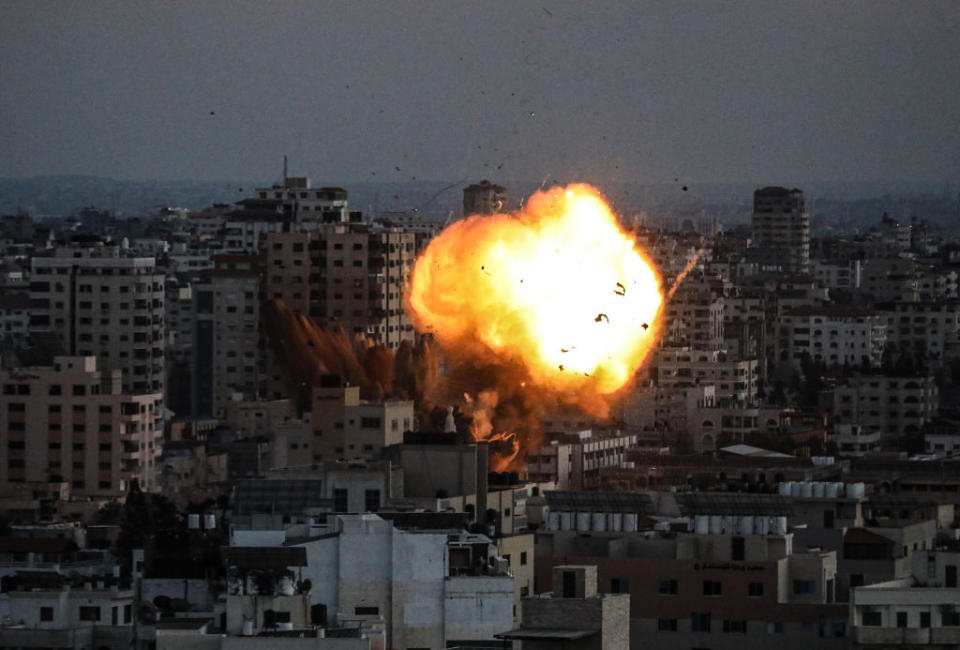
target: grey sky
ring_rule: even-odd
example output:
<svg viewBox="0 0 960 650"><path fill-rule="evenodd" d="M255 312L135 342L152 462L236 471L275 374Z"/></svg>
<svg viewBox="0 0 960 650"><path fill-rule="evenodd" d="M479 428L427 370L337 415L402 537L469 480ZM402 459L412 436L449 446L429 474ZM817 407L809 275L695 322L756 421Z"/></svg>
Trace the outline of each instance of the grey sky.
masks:
<svg viewBox="0 0 960 650"><path fill-rule="evenodd" d="M641 181L790 181L794 179L871 179L956 180L960 175L960 4L956 2L553 2L193 2L23 2L0 2L0 176L81 173L136 179L273 179L279 175L281 154L290 154L291 170L322 181L490 178Z"/></svg>

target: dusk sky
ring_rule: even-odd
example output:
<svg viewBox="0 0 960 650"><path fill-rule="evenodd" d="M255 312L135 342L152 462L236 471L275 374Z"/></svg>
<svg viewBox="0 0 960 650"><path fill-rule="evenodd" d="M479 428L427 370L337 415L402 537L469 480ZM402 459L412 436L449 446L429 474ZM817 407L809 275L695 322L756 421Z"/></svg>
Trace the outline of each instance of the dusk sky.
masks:
<svg viewBox="0 0 960 650"><path fill-rule="evenodd" d="M679 178L692 182L891 179L949 181L960 179L960 5L954 0L939 2L516 2L44 2L0 1L0 177L76 173L131 179L278 179L283 154L289 154L291 174L306 174L319 181L513 179L664 182Z"/></svg>

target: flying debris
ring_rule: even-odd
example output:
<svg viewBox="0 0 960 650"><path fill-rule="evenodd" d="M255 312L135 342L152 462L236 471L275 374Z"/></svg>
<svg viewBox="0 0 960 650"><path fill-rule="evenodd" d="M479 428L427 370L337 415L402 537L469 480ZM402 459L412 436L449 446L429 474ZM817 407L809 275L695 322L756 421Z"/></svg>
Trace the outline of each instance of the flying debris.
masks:
<svg viewBox="0 0 960 650"><path fill-rule="evenodd" d="M602 320L604 320L608 323L609 323L609 319L607 315L603 313L601 313L596 316L597 317L593 320L598 323Z"/></svg>
<svg viewBox="0 0 960 650"><path fill-rule="evenodd" d="M617 282L616 284L617 290L616 288L614 292L616 295L623 296L626 294L626 288L621 282Z"/></svg>

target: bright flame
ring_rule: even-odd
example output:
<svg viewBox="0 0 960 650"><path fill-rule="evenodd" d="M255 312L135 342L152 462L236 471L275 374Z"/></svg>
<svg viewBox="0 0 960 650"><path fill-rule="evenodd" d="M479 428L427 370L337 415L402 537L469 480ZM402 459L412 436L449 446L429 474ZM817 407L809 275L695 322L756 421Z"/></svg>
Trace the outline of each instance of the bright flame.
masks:
<svg viewBox="0 0 960 650"><path fill-rule="evenodd" d="M418 330L431 332L447 353L489 363L521 363L536 385L565 393L585 391L607 395L627 384L652 346L657 317L663 300L658 273L620 224L597 190L587 185L573 185L534 194L519 213L472 217L452 224L434 239L416 262L408 291L408 310Z"/></svg>

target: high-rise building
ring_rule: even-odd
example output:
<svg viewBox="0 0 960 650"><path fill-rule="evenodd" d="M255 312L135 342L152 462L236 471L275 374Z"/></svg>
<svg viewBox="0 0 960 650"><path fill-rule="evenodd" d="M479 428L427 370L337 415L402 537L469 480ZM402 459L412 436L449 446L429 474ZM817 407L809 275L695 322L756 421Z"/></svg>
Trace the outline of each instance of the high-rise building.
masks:
<svg viewBox="0 0 960 650"><path fill-rule="evenodd" d="M263 256L247 255L223 255L213 257L217 268L200 271L200 279L193 285L193 311L195 319L191 360L191 413L196 417L225 417L227 403L232 399L253 400L260 395L263 370L263 359L259 328L263 261Z"/></svg>
<svg viewBox="0 0 960 650"><path fill-rule="evenodd" d="M396 349L404 340L412 342L414 337L413 328L403 307L403 291L416 254L416 234L396 229L374 229L358 224L338 224L310 233L277 233L266 236L266 299L282 299L287 306L310 317L319 324L328 327L342 327L347 335L363 335L380 344Z"/></svg>
<svg viewBox="0 0 960 650"><path fill-rule="evenodd" d="M507 194L506 189L487 180L483 180L478 184L473 184L463 189L463 216L467 217L476 214L493 214L505 211L507 204Z"/></svg>
<svg viewBox="0 0 960 650"><path fill-rule="evenodd" d="M803 192L797 188L791 189L771 186L756 190L754 194L754 207L752 219L753 247L781 251L785 264L785 271L789 273L799 273L808 271L810 244L810 216L806 209Z"/></svg>
<svg viewBox="0 0 960 650"><path fill-rule="evenodd" d="M131 480L136 479L142 488L149 490L154 486L156 467L163 445L163 396L159 392L130 394L121 387L121 370L99 370L94 356L55 356L51 365L24 367L0 370L0 490L7 491L13 483L68 483L74 496L116 497L125 493Z"/></svg>
<svg viewBox="0 0 960 650"><path fill-rule="evenodd" d="M57 247L49 255L33 257L30 290L32 305L30 329L35 332L49 331L57 334L67 352L73 356L96 356L102 369L122 369L123 391L129 393L163 393L165 380L164 357L165 328L164 309L165 276L157 269L154 257L133 257L120 247L106 244L98 240L87 240Z"/></svg>
<svg viewBox="0 0 960 650"><path fill-rule="evenodd" d="M284 184L256 190L257 197L242 200L237 204L238 208L225 214L225 228L224 249L230 252L255 253L262 250L265 238L270 233L287 233L315 231L329 224L356 222L361 220L361 213L349 211L347 190L337 187L312 188L309 177L285 178Z"/></svg>

